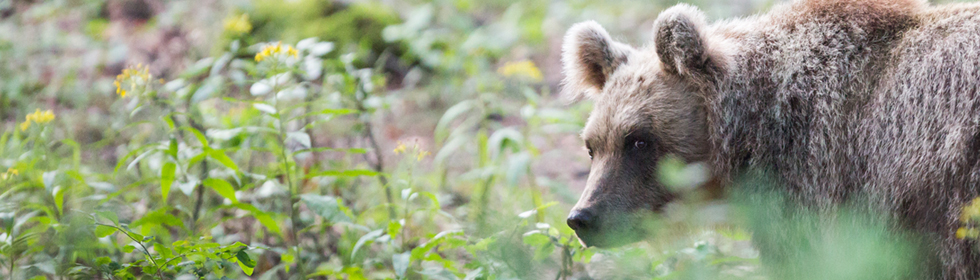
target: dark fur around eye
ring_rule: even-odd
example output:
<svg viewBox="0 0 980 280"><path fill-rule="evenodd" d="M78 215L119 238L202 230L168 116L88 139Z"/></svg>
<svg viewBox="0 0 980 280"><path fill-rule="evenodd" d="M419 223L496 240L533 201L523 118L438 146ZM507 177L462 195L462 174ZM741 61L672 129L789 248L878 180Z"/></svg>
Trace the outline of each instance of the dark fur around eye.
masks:
<svg viewBox="0 0 980 280"><path fill-rule="evenodd" d="M630 133L625 139L624 143L624 147L626 151L631 152L639 152L648 150L652 148L655 142L655 138L651 135L647 133Z"/></svg>

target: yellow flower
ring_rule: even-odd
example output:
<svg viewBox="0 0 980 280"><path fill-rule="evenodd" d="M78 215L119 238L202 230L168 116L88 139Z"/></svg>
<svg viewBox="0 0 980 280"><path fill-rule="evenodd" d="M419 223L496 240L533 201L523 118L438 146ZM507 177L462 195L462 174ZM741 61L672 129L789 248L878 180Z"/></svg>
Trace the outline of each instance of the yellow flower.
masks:
<svg viewBox="0 0 980 280"><path fill-rule="evenodd" d="M498 69L498 73L506 77L524 77L530 79L531 81L538 82L542 81L543 77L541 71L537 68L533 62L526 60L522 61L516 62L508 62L502 67Z"/></svg>
<svg viewBox="0 0 980 280"><path fill-rule="evenodd" d="M397 155L402 153L405 152L406 148L406 145L402 143L399 142L398 146L392 151Z"/></svg>
<svg viewBox="0 0 980 280"><path fill-rule="evenodd" d="M14 176L19 175L19 171L16 169L12 168L8 168L8 170L4 173L0 174L0 180L6 180L13 177Z"/></svg>
<svg viewBox="0 0 980 280"><path fill-rule="evenodd" d="M277 42L275 45L271 44L267 44L261 51L257 53L255 57L255 61L260 62L270 57L275 58L280 58L286 56L290 56L296 58L298 57L298 51L291 46L287 45L283 46L281 42Z"/></svg>
<svg viewBox="0 0 980 280"><path fill-rule="evenodd" d="M420 149L418 154L417 157L417 161L423 161L421 160L430 154L428 151L422 150Z"/></svg>
<svg viewBox="0 0 980 280"><path fill-rule="evenodd" d="M26 119L20 126L21 131L25 131L29 128L32 123L43 124L47 123L52 121L55 117L54 113L50 110L40 111L40 109L35 109L37 110L33 113L26 115Z"/></svg>
<svg viewBox="0 0 980 280"><path fill-rule="evenodd" d="M252 30L252 26L250 22L247 14L243 14L239 16L233 16L229 17L224 20L224 29L228 32L235 35L248 33Z"/></svg>
<svg viewBox="0 0 980 280"><path fill-rule="evenodd" d="M413 155L419 162L427 156L431 154L430 152L423 149L416 143L412 146ZM398 145L393 151L396 155L404 153L409 149L403 142L398 142Z"/></svg>
<svg viewBox="0 0 980 280"><path fill-rule="evenodd" d="M980 198L974 198L970 203L963 207L960 217L961 223L966 223L972 220L980 220Z"/></svg>
<svg viewBox="0 0 980 280"><path fill-rule="evenodd" d="M973 228L960 227L956 232L955 236L959 239L976 239L979 235L980 237L980 230Z"/></svg>
<svg viewBox="0 0 980 280"><path fill-rule="evenodd" d="M137 88L145 86L152 81L152 76L149 72L148 66L143 66L142 64L138 64L137 66L124 69L121 74L118 74L113 84L116 88L116 93L123 97L125 97L128 92L137 90ZM123 85L128 83L129 87L129 91L125 90Z"/></svg>

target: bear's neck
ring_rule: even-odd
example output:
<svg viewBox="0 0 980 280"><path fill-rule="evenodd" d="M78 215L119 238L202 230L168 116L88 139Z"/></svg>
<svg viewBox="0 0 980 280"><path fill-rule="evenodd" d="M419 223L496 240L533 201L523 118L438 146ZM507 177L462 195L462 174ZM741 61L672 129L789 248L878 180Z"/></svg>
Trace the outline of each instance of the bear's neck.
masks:
<svg viewBox="0 0 980 280"><path fill-rule="evenodd" d="M829 14L824 18L810 18L806 20L791 20L780 18L778 9L766 17L726 23L731 26L715 26L716 35L730 41L734 48L729 67L706 96L710 140L712 148L712 166L717 176L728 182L733 182L748 171L761 172L792 189L804 186L826 186L833 189L822 192L834 198L845 196L846 187L860 184L861 160L857 157L855 127L861 118L862 108L873 96L873 90L889 62L890 51L906 28L913 25L909 15L855 24L839 18L849 16ZM789 176L783 174L805 174Z"/></svg>

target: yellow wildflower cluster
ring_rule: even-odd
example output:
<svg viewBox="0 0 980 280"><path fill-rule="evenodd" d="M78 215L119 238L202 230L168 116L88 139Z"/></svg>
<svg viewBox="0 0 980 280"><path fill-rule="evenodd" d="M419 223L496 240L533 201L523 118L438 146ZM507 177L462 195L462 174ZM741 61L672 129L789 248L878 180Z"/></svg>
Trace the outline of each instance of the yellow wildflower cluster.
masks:
<svg viewBox="0 0 980 280"><path fill-rule="evenodd" d="M35 113L28 114L25 121L20 124L21 131L25 131L29 128L32 123L43 124L52 121L55 117L54 113L50 110L40 111L40 109L36 109Z"/></svg>
<svg viewBox="0 0 980 280"><path fill-rule="evenodd" d="M508 62L502 67L498 69L498 73L506 77L524 77L529 79L535 82L539 82L543 79L543 75L533 62L526 60L522 61L514 62Z"/></svg>
<svg viewBox="0 0 980 280"><path fill-rule="evenodd" d="M224 21L224 29L228 32L235 35L248 33L252 30L252 26L250 22L247 14L241 14L243 15L227 17Z"/></svg>
<svg viewBox="0 0 980 280"><path fill-rule="evenodd" d="M426 156L430 155L430 152L423 149L415 142L412 149L414 151L414 155L418 161L422 161ZM408 147L403 143L398 141L398 146L392 151L397 155L407 152Z"/></svg>
<svg viewBox="0 0 980 280"><path fill-rule="evenodd" d="M12 168L8 168L6 172L4 173L0 173L0 180L6 180L13 177L14 176L19 175L19 171L16 169Z"/></svg>
<svg viewBox="0 0 980 280"><path fill-rule="evenodd" d="M148 66L143 66L142 64L138 64L137 66L125 69L115 78L114 85L116 88L116 93L123 97L125 97L128 92L132 91L136 91L137 87L146 85L151 80L152 76L149 72ZM123 84L129 83L129 91L123 89Z"/></svg>
<svg viewBox="0 0 980 280"><path fill-rule="evenodd" d="M980 197L974 199L962 209L962 212L960 216L960 222L965 225L956 231L956 237L960 239L977 239L980 235L980 229L975 227L980 220Z"/></svg>
<svg viewBox="0 0 980 280"><path fill-rule="evenodd" d="M287 45L283 46L281 42L277 42L276 44L269 44L264 47L263 50L256 54L255 59L258 63L270 57L274 58L278 56L291 56L295 58L298 57L298 51L291 46Z"/></svg>

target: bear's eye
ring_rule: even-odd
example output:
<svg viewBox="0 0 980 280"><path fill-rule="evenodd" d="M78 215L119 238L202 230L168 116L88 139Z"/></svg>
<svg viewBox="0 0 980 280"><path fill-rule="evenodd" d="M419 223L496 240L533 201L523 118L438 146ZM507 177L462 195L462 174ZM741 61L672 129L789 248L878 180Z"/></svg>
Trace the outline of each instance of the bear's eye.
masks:
<svg viewBox="0 0 980 280"><path fill-rule="evenodd" d="M634 149L639 150L645 149L647 146L647 142L643 140L637 140L633 142Z"/></svg>
<svg viewBox="0 0 980 280"><path fill-rule="evenodd" d="M645 137L638 135L632 135L627 137L625 143L628 143L625 147L627 151L636 152L645 150L649 148L651 144L647 137Z"/></svg>
<svg viewBox="0 0 980 280"><path fill-rule="evenodd" d="M590 148L588 148L588 153L591 161L592 158L593 160L594 153L593 155L593 150Z"/></svg>

